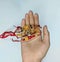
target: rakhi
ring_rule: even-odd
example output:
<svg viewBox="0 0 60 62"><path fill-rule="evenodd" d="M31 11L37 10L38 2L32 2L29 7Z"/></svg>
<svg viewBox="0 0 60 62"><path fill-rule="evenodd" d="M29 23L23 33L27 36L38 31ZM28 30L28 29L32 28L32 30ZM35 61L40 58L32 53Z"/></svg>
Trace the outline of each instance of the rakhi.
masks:
<svg viewBox="0 0 60 62"><path fill-rule="evenodd" d="M41 29L40 25L26 25L22 27L21 26L17 26L15 30L13 31L6 31L0 35L0 39L1 37L3 39L8 37L9 36L14 36L18 39L16 40L15 41L12 37L12 41L14 42L27 41L33 38L34 37L41 35L41 30L39 29ZM20 38L21 38L21 40L17 40Z"/></svg>

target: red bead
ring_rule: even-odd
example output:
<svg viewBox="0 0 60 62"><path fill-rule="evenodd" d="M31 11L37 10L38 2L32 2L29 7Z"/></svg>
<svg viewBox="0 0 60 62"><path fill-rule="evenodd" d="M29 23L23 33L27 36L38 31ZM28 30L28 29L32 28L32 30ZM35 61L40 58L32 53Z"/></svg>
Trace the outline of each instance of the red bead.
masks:
<svg viewBox="0 0 60 62"><path fill-rule="evenodd" d="M32 35L32 37L35 37L35 35Z"/></svg>
<svg viewBox="0 0 60 62"><path fill-rule="evenodd" d="M29 40L30 39L36 36L34 35L28 36Z"/></svg>
<svg viewBox="0 0 60 62"><path fill-rule="evenodd" d="M28 39L31 39L32 37L33 36L28 36Z"/></svg>

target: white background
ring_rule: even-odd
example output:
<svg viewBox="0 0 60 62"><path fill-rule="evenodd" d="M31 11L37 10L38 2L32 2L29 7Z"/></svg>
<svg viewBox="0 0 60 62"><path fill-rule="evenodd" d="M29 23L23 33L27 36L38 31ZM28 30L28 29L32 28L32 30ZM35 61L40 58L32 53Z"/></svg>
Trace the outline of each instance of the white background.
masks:
<svg viewBox="0 0 60 62"><path fill-rule="evenodd" d="M29 10L32 10L35 14L35 12L39 14L40 22L41 26L47 25L49 29L50 33L50 41L51 45L49 50L46 56L42 61L43 62L60 62L60 0L0 0L0 34L6 30L11 27L13 27L13 25L19 25L19 22L21 24L22 17L23 19L25 15ZM21 44L19 43L13 43L10 39L10 37L6 39L0 39L0 62L21 62L22 61L21 58Z"/></svg>

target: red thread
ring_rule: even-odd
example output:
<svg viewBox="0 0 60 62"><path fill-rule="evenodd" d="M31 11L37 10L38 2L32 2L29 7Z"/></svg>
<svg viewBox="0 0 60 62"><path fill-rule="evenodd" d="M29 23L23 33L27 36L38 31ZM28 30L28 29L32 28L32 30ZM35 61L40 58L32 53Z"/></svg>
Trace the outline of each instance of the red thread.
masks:
<svg viewBox="0 0 60 62"><path fill-rule="evenodd" d="M11 31L7 32L8 31L4 32L4 33L0 35L0 38L7 38L9 36L16 36L14 32Z"/></svg>

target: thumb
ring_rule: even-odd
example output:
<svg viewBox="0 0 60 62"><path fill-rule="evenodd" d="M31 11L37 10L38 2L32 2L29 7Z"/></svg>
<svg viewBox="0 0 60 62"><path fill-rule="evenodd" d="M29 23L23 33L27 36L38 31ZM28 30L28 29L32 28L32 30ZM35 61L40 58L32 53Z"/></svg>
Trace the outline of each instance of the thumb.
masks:
<svg viewBox="0 0 60 62"><path fill-rule="evenodd" d="M47 44L50 44L50 37L48 29L46 25L43 27L43 42Z"/></svg>

